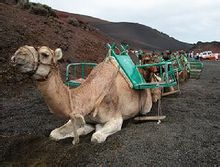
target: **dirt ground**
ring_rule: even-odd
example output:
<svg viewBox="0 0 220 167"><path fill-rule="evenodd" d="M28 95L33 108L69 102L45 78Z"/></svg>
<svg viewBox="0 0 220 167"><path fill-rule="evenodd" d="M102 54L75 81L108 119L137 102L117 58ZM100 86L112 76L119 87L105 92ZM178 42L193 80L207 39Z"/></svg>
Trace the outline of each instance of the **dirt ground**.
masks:
<svg viewBox="0 0 220 167"><path fill-rule="evenodd" d="M216 166L220 165L219 143L220 115L220 62L204 62L204 70L199 80L190 80L181 86L181 94L164 98L162 102L163 113L168 117L159 125L155 122L134 123L133 119L125 122L121 131L109 137L105 143L99 144L94 144L90 142L91 134L81 138L81 143L75 146L71 144L71 138L56 142L49 139L49 134L51 130L62 125L66 120L62 119L51 114L38 91L32 86L25 86L20 85L21 91L16 91L12 85L1 86L1 91L0 134L0 166L100 166Z"/></svg>

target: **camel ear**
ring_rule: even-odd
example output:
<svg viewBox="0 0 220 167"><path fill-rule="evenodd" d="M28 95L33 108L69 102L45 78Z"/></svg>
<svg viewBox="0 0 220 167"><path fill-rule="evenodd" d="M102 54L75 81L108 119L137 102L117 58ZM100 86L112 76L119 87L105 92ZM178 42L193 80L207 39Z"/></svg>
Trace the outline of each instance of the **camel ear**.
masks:
<svg viewBox="0 0 220 167"><path fill-rule="evenodd" d="M56 60L60 60L62 58L63 54L61 48L57 48L55 51L55 54Z"/></svg>

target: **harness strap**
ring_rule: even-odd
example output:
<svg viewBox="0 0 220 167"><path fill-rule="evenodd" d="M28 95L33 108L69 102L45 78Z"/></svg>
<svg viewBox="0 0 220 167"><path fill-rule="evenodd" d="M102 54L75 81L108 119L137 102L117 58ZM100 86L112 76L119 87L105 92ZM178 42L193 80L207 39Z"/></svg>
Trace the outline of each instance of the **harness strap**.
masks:
<svg viewBox="0 0 220 167"><path fill-rule="evenodd" d="M51 73L51 68L50 70L47 75L48 76L42 76L38 74L36 74L36 73L40 65L44 65L49 66L53 69L57 69L57 66L59 65L55 64L55 61L53 57L52 56L52 60L51 64L46 63L42 63L40 60L40 56L38 52L38 50L36 47L35 49L37 52L37 60L36 62L36 58L33 52L26 46L22 47L26 49L31 53L31 54L34 60L34 66L35 64L34 68L35 66L34 70L29 73L29 77L30 76L36 75L34 74L41 76L41 78L36 80L39 82L41 82L46 81ZM49 50L49 52L52 53L50 54L54 56L54 53Z"/></svg>

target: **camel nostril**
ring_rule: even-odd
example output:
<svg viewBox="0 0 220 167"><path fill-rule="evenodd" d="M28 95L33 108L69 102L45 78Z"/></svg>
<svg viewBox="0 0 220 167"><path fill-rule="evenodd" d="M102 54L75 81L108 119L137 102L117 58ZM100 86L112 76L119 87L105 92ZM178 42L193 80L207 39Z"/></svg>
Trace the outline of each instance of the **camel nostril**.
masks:
<svg viewBox="0 0 220 167"><path fill-rule="evenodd" d="M12 66L20 67L26 64L26 60L20 57L18 57L12 56L11 61Z"/></svg>
<svg viewBox="0 0 220 167"><path fill-rule="evenodd" d="M11 63L15 63L15 56L12 56L11 59Z"/></svg>
<svg viewBox="0 0 220 167"><path fill-rule="evenodd" d="M12 56L10 62L10 63L12 66L16 66L15 57L16 56Z"/></svg>
<svg viewBox="0 0 220 167"><path fill-rule="evenodd" d="M16 63L16 65L17 67L22 66L24 65L20 63Z"/></svg>

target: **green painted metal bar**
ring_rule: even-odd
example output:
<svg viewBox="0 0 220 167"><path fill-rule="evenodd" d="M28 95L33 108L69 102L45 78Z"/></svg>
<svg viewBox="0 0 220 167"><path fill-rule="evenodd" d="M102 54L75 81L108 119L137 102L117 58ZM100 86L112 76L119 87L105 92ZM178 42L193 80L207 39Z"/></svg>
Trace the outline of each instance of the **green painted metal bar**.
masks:
<svg viewBox="0 0 220 167"><path fill-rule="evenodd" d="M167 65L165 64L169 65L167 64L172 64L172 62L161 62L159 63L146 64L140 65L136 65L137 68L152 67L155 66Z"/></svg>
<svg viewBox="0 0 220 167"><path fill-rule="evenodd" d="M121 43L120 48L121 46L121 51L120 49L121 53L120 54L122 55L127 53L128 45L122 45Z"/></svg>
<svg viewBox="0 0 220 167"><path fill-rule="evenodd" d="M82 78L85 79L85 67L83 63L81 66L81 69L82 67L81 74Z"/></svg>
<svg viewBox="0 0 220 167"><path fill-rule="evenodd" d="M190 78L193 79L199 79L203 68L203 63L197 60L191 60L189 61L190 71Z"/></svg>
<svg viewBox="0 0 220 167"><path fill-rule="evenodd" d="M76 74L77 70L76 72L77 68L77 67L81 66L81 78L84 78L85 80L85 68L88 67L94 67L98 64L94 63L70 63L72 64L68 64L66 68L66 80L65 84L71 87L78 87L81 83L75 81L71 81L70 78L70 68L73 68L73 78L76 79L77 75L76 77L77 73Z"/></svg>
<svg viewBox="0 0 220 167"><path fill-rule="evenodd" d="M169 76L170 74L172 79L175 78L174 75L175 72L176 74L176 70L174 70L172 66L172 62L162 62L158 63L149 64L139 65L135 66L139 68L150 67L155 66L159 66L160 70L160 76L164 81L164 77L162 71L162 66L166 67L165 68L165 82L168 83L169 83ZM170 71L169 69L170 67Z"/></svg>
<svg viewBox="0 0 220 167"><path fill-rule="evenodd" d="M180 61L180 58L175 56L176 57L173 57L165 62L172 62L173 64L177 63L177 64L178 68L177 66L176 71L181 72L183 69L183 67Z"/></svg>
<svg viewBox="0 0 220 167"><path fill-rule="evenodd" d="M77 68L76 67L78 66L74 66L74 71L73 76L76 77L77 75ZM74 77L74 79L75 79L75 78Z"/></svg>
<svg viewBox="0 0 220 167"><path fill-rule="evenodd" d="M176 81L172 81L174 82L170 82L168 85L165 81L165 83L158 83L160 82L156 83L145 83L139 84L134 86L134 89L143 89L154 88L165 87L169 87L177 85L177 82Z"/></svg>
<svg viewBox="0 0 220 167"><path fill-rule="evenodd" d="M115 51L111 49L110 52L111 50L111 55L118 63L121 68L124 72L125 74L131 82L133 86L139 83L145 82L144 78L142 76L139 72L137 68L133 62L130 57L127 53L124 55L118 55L114 52Z"/></svg>
<svg viewBox="0 0 220 167"><path fill-rule="evenodd" d="M177 84L175 77L172 73L174 73L174 70L169 72L168 71L168 65L172 65L172 62L163 62L150 64L140 65L135 65L131 59L127 52L120 53L122 54L117 55L114 50L115 49L115 45L113 45L107 44L107 48L108 47L112 57L115 59L125 74L126 76L130 81L132 83L133 89L143 89L152 88L165 87L169 87ZM162 73L162 66L165 66L165 78L166 78L164 82L148 83L145 81L143 77L138 70L138 68L151 67L153 66L157 66L161 67L161 72L159 73ZM171 78L168 77L170 76Z"/></svg>
<svg viewBox="0 0 220 167"><path fill-rule="evenodd" d="M165 64L165 80L167 83L169 79L168 76L168 64Z"/></svg>
<svg viewBox="0 0 220 167"><path fill-rule="evenodd" d="M183 69L183 67L180 61L180 58L176 57L176 59L178 66L178 72L181 72Z"/></svg>
<svg viewBox="0 0 220 167"><path fill-rule="evenodd" d="M71 66L67 65L66 70L66 74L65 78L66 76L66 81L69 80L69 67Z"/></svg>
<svg viewBox="0 0 220 167"><path fill-rule="evenodd" d="M160 70L160 76L163 80L163 75L162 66L159 66Z"/></svg>

